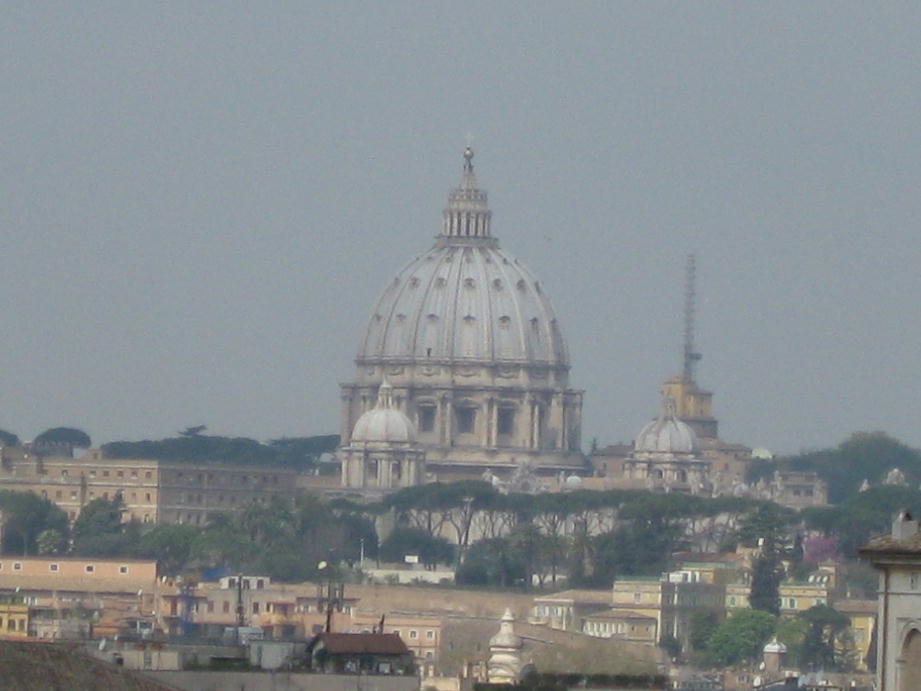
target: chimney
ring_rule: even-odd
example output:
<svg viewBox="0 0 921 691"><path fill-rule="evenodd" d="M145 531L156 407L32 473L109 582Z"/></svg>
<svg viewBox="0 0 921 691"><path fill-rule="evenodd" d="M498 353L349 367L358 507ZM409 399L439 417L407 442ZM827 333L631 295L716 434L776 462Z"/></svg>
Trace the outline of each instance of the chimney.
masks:
<svg viewBox="0 0 921 691"><path fill-rule="evenodd" d="M902 509L892 524L892 537L896 540L901 541L912 537L919 533L919 525L918 521L914 520L912 516L908 510Z"/></svg>

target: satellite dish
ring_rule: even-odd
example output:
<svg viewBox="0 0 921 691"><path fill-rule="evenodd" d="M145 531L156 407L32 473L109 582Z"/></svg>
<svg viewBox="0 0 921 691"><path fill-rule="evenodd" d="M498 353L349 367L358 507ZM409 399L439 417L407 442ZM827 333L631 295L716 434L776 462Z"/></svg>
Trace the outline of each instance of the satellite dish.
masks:
<svg viewBox="0 0 921 691"><path fill-rule="evenodd" d="M318 570L321 570L327 567L328 565L326 561L320 561L317 566Z"/></svg>

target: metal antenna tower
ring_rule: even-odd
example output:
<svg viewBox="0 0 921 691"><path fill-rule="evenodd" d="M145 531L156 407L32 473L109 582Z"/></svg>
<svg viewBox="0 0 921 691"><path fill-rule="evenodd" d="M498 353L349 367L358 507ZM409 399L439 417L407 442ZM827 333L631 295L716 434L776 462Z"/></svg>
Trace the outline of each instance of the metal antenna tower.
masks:
<svg viewBox="0 0 921 691"><path fill-rule="evenodd" d="M683 378L689 381L694 381L694 371L697 362L701 359L702 355L694 350L694 325L696 290L696 263L694 254L687 255L686 274L684 320Z"/></svg>

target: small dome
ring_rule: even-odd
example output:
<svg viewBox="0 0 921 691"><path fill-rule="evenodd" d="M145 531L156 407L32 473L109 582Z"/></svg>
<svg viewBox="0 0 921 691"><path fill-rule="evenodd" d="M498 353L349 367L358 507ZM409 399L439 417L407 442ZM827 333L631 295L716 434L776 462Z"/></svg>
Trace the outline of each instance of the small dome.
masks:
<svg viewBox="0 0 921 691"><path fill-rule="evenodd" d="M581 477L573 474L569 476L565 479L564 484L565 488L571 490L575 490L582 489L583 485L583 481Z"/></svg>
<svg viewBox="0 0 921 691"><path fill-rule="evenodd" d="M763 653L785 654L787 651L786 645L781 642L775 636L763 647Z"/></svg>
<svg viewBox="0 0 921 691"><path fill-rule="evenodd" d="M501 620L499 631L490 639L489 644L490 648L520 648L522 645L522 639L514 631L513 626L514 618L509 607L507 608Z"/></svg>
<svg viewBox="0 0 921 691"><path fill-rule="evenodd" d="M692 428L675 416L673 399L665 398L662 414L655 420L646 425L640 432L635 441L635 452L666 454L696 454L699 450L699 445L697 437Z"/></svg>
<svg viewBox="0 0 921 691"><path fill-rule="evenodd" d="M406 444L416 442L416 428L407 416L393 406L392 386L385 380L379 388L377 401L375 407L363 414L357 421L353 429L351 443L402 443Z"/></svg>

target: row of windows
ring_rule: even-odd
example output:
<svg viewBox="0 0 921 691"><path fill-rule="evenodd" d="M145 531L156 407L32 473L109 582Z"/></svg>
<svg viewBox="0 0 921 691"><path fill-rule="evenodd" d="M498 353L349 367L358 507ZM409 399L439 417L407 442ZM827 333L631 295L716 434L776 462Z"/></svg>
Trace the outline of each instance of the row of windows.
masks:
<svg viewBox="0 0 921 691"><path fill-rule="evenodd" d="M207 481L216 484L220 484L231 485L235 484L246 485L250 483L259 484L257 483L279 485L279 477L276 475L268 475L264 474L260 475L241 475L225 473L216 474L210 473L195 473L182 471L178 471L165 478L175 481L193 481L199 483L203 483L207 476Z"/></svg>
<svg viewBox="0 0 921 691"><path fill-rule="evenodd" d="M455 422L457 432L461 434L473 434L476 428L477 408L472 406L458 406L455 410ZM417 425L420 432L435 432L436 406L429 404L422 404L417 407ZM497 412L497 434L502 435L510 435L514 433L514 429L516 409L512 407L500 406Z"/></svg>
<svg viewBox="0 0 921 691"><path fill-rule="evenodd" d="M112 471L106 470L97 471L96 469L91 469L87 471L90 478L96 478L98 473L100 473L102 477L110 477ZM129 477L132 479L139 479L139 471L131 469ZM62 478L66 479L69 478L69 469L62 469L60 472ZM115 477L120 478L125 478L125 470L119 470L115 472ZM145 479L152 479L152 471L149 470L144 472Z"/></svg>
<svg viewBox="0 0 921 691"><path fill-rule="evenodd" d="M15 619L11 617L6 621L6 631L13 631L26 632L26 620L22 618ZM3 630L3 617L0 615L0 630Z"/></svg>
<svg viewBox="0 0 921 691"><path fill-rule="evenodd" d="M197 473L189 472L187 477L185 471L178 471L170 478L178 481L187 478L202 483L206 477L209 482L215 482L219 484L248 484L251 480L255 483L272 484L279 485L279 477L275 475L230 475L226 473L215 474L211 473ZM90 478L96 478L97 474L103 477L111 477L113 471L107 469L103 470L91 469L87 471ZM60 472L61 478L66 479L70 478L70 469L62 469ZM130 470L128 476L132 479L139 479L139 470ZM126 478L126 471L118 470L113 473L116 478ZM152 471L144 471L144 479L152 479Z"/></svg>
<svg viewBox="0 0 921 691"><path fill-rule="evenodd" d="M419 638L419 631L414 629L408 630L408 635L410 639L415 640ZM427 640L435 640L435 630L427 630L425 632ZM399 629L394 629L390 632L402 637L402 631Z"/></svg>
<svg viewBox="0 0 921 691"><path fill-rule="evenodd" d="M206 495L199 493L181 493L177 495L176 502L181 504L194 505L205 505L207 502ZM228 495L220 494L215 498L213 494L209 496L212 502L220 505L226 503L235 506L238 502L238 495L232 494ZM263 504L268 503L269 497L264 494L257 495L245 494L239 497L239 503L245 503L254 502Z"/></svg>
<svg viewBox="0 0 921 691"><path fill-rule="evenodd" d="M127 496L128 502L136 502L138 494L137 492L126 493L124 489L120 489L112 493L112 498L120 494L124 500ZM71 490L68 497L72 500L78 500L78 490ZM54 496L55 500L63 500L63 490L56 490ZM152 493L148 492L143 494L146 502L152 502ZM101 498L107 500L110 498L108 490L100 494ZM88 495L91 499L96 497L96 490L89 490ZM47 490L41 490L41 497L48 499L49 495Z"/></svg>
<svg viewBox="0 0 921 691"><path fill-rule="evenodd" d="M48 563L49 572L56 573L60 571L60 563ZM84 564L84 573L90 574L95 573L96 568L94 564ZM11 571L22 571L23 567L22 562L17 561L11 563ZM129 573L129 566L125 565L119 565L119 574L126 575ZM2 571L4 567L4 563L0 561L0 571Z"/></svg>
<svg viewBox="0 0 921 691"><path fill-rule="evenodd" d="M250 603L250 610L252 614L279 612L283 614L287 614L288 605L277 605L271 602L265 603L254 601ZM202 606L207 613L215 613L215 600L206 600L202 602L196 602L191 605L191 610L194 614L202 611ZM226 614L237 608L230 600L222 600L221 605L221 612ZM310 613L311 609L310 605L300 604L296 606L297 613ZM171 600L171 614L175 615L178 609L177 604L178 600ZM343 613L348 614L352 611L349 607L343 607ZM434 631L428 631L428 638L434 639ZM417 638L417 631L411 631L411 638Z"/></svg>
<svg viewBox="0 0 921 691"><path fill-rule="evenodd" d="M637 632L637 626L632 624L628 625L623 622L594 622L590 621L585 623L586 632L592 634L600 635L605 634L623 634L628 632L633 633ZM646 625L640 628L646 633L651 633L651 625Z"/></svg>

